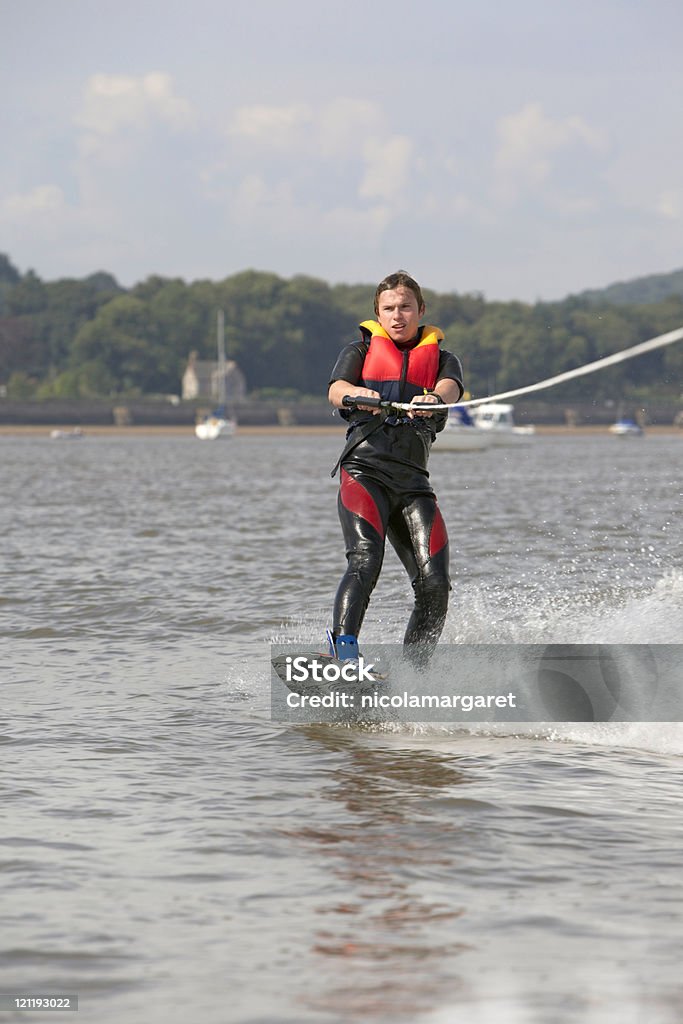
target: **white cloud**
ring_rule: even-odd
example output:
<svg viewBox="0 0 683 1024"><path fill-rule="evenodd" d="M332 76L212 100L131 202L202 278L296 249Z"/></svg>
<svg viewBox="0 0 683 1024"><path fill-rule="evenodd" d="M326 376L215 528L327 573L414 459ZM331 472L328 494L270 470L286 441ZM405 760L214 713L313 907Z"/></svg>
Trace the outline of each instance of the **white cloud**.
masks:
<svg viewBox="0 0 683 1024"><path fill-rule="evenodd" d="M102 211L95 211L83 205L69 202L61 187L55 184L41 184L23 193L8 194L0 202L0 228L5 244L11 253L20 252L28 239L34 250L60 252L59 275L77 272L73 262L82 266L103 266L101 239L105 234L110 251L114 231L107 231L114 226L107 223Z"/></svg>
<svg viewBox="0 0 683 1024"><path fill-rule="evenodd" d="M603 151L607 143L604 137L579 116L572 116L562 119L554 119L546 115L540 103L528 103L518 111L500 119L497 126L498 146L495 158L496 184L496 197L504 201L512 201L524 190L542 185L549 179L556 166L558 154L579 145L595 151Z"/></svg>
<svg viewBox="0 0 683 1024"><path fill-rule="evenodd" d="M308 104L243 106L236 110L230 122L229 135L238 138L243 146L254 145L259 151L258 160L263 160L268 150L286 153L296 162L323 168L341 163L345 166L357 165L356 195L363 199L395 199L401 195L407 183L414 146L408 136L393 133L380 105L369 101L339 97L315 109ZM283 172L292 175L294 168L283 165Z"/></svg>
<svg viewBox="0 0 683 1024"><path fill-rule="evenodd" d="M25 222L48 215L61 214L65 209L66 205L63 191L59 186L51 184L43 184L35 187L28 192L10 194L4 198L1 205L3 220L13 220L21 222Z"/></svg>
<svg viewBox="0 0 683 1024"><path fill-rule="evenodd" d="M259 173L248 173L231 192L228 215L231 224L253 234L257 231L262 239L286 238L294 245L329 245L330 240L346 244L361 237L368 243L376 241L388 227L394 215L394 210L389 204L378 202L360 208L353 202L327 206L314 196L304 197L295 193L290 183L286 181L270 183Z"/></svg>
<svg viewBox="0 0 683 1024"><path fill-rule="evenodd" d="M151 72L138 77L117 75L97 74L90 77L86 84L82 109L76 119L76 123L94 135L111 135L133 127L142 128L152 120L161 121L173 128L185 128L192 119L192 110L188 101L175 95L170 75L158 72Z"/></svg>
<svg viewBox="0 0 683 1024"><path fill-rule="evenodd" d="M284 106L255 105L238 108L233 116L229 129L230 134L249 141L260 143L270 148L282 148L289 149L300 143L303 133L314 117L309 105L299 104Z"/></svg>
<svg viewBox="0 0 683 1024"><path fill-rule="evenodd" d="M342 239L345 243L349 243L355 248L360 237L367 244L373 245L378 241L393 219L393 210L386 205L378 204L365 209L360 209L350 206L339 206L327 211L320 221L321 237L332 235L338 239Z"/></svg>
<svg viewBox="0 0 683 1024"><path fill-rule="evenodd" d="M338 97L327 103L321 111L318 119L316 144L321 155L326 158L337 158L348 159L349 155L360 152L367 143L384 139L392 134L387 130L387 119L380 105L371 101L342 97Z"/></svg>
<svg viewBox="0 0 683 1024"><path fill-rule="evenodd" d="M278 227L286 230L292 226L292 213L296 204L290 187L287 182L268 183L261 174L250 172L240 182L236 189L231 193L230 212L233 220L246 226L258 224L262 227L270 225L272 228L274 220Z"/></svg>
<svg viewBox="0 0 683 1024"><path fill-rule="evenodd" d="M130 253L132 237L164 251L169 236L178 222L178 194L187 202L196 168L194 162L185 160L188 144L186 129L193 124L191 105L176 94L170 76L151 72L138 77L96 74L86 80L80 108L71 119L75 157L70 166L71 179L59 180L57 167L49 167L53 179L9 192L0 201L0 226L12 252L21 251L29 237L33 246L59 251L60 266L66 271L75 263L87 259L93 266L115 266L122 253Z"/></svg>
<svg viewBox="0 0 683 1024"><path fill-rule="evenodd" d="M162 143L193 126L194 117L190 103L175 94L171 76L158 72L151 72L137 77L132 76L97 74L87 79L81 108L75 118L75 125L81 130L77 142L79 157L77 170L82 192L99 191L97 177L106 169L122 176L124 169L138 163L141 153L163 148Z"/></svg>
<svg viewBox="0 0 683 1024"><path fill-rule="evenodd" d="M77 195L76 209L95 234L102 238L139 229L139 225L161 220L160 209L166 204L169 220L173 218L178 208L177 200L172 199L173 189L178 189L180 180L187 188L188 178L184 163L190 142L196 142L198 120L189 101L177 94L171 76L161 72L149 72L139 76L100 74L91 75L85 83L81 106L73 119L77 129L76 145L77 157L73 166ZM194 164L191 174L196 175Z"/></svg>
<svg viewBox="0 0 683 1024"><path fill-rule="evenodd" d="M408 136L391 131L391 121L378 103L341 97L316 107L307 104L271 105L244 105L234 112L227 131L231 149L199 173L206 197L214 201L221 199L228 214L244 226L251 220L270 235L280 235L284 230L316 233L323 223L328 231L337 231L350 222L376 233L387 227L403 201L413 174L414 144Z"/></svg>
<svg viewBox="0 0 683 1024"><path fill-rule="evenodd" d="M369 140L363 147L363 156L365 163L364 174L358 188L358 194L361 199L382 200L391 203L399 203L409 186L414 147L412 141L405 136L397 135L384 140Z"/></svg>
<svg viewBox="0 0 683 1024"><path fill-rule="evenodd" d="M68 247L85 224L78 208L69 205L62 188L55 184L41 184L23 193L17 192L6 195L0 202L0 229L5 244L10 252L20 251L27 238L36 248Z"/></svg>

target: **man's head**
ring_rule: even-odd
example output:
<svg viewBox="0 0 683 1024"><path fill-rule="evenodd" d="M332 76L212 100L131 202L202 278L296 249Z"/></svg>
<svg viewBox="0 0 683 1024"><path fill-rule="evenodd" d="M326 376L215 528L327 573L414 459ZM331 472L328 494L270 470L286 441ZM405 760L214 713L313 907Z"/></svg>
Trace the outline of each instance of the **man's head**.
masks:
<svg viewBox="0 0 683 1024"><path fill-rule="evenodd" d="M405 270L400 270L389 275L382 280L377 287L374 300L374 308L376 316L379 312L379 299L382 292L390 290L395 290L400 287L406 288L414 293L421 316L425 306L420 286Z"/></svg>
<svg viewBox="0 0 683 1024"><path fill-rule="evenodd" d="M414 279L404 271L400 270L386 277L376 288L374 308L378 321L394 342L407 342L414 338L418 329L420 319L424 312L425 306L420 287Z"/></svg>

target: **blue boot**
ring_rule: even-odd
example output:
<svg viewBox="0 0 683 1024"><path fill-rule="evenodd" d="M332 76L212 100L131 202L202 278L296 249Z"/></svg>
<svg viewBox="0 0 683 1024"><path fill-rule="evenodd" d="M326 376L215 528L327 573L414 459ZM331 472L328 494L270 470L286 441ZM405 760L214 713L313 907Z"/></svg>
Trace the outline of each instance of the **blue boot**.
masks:
<svg viewBox="0 0 683 1024"><path fill-rule="evenodd" d="M357 660L359 656L358 640L354 635L348 634L335 635L332 631L328 630L326 632L329 648L329 654L341 661L348 660Z"/></svg>

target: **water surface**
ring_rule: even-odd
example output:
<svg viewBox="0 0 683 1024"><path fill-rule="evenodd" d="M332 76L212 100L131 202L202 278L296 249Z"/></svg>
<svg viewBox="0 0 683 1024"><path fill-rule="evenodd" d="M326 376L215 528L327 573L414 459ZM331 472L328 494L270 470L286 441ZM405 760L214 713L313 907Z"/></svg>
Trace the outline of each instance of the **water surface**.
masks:
<svg viewBox="0 0 683 1024"><path fill-rule="evenodd" d="M4 545L0 612L3 645L0 870L4 912L0 954L0 991L77 992L80 1022L328 1022L347 1021L511 1024L591 1022L670 1024L681 1019L681 801L683 730L679 724L513 726L389 725L375 729L284 724L270 720L269 642L312 643L322 637L344 560L330 475L342 436L292 436L243 436L213 444L180 437L95 437L64 444L41 438L2 438ZM432 476L451 535L454 592L444 637L450 643L680 643L683 573L680 563L681 437L627 440L542 436L523 449L433 454ZM399 642L408 616L411 586L391 552L363 629L367 640Z"/></svg>

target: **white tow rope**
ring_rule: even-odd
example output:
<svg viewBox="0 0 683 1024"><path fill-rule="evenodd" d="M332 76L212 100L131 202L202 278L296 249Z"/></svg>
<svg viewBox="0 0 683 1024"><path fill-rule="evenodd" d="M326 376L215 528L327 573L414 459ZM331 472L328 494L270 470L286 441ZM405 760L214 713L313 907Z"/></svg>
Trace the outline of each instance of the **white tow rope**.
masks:
<svg viewBox="0 0 683 1024"><path fill-rule="evenodd" d="M643 342L629 348L531 385L487 397L447 404L439 403L391 403L393 408L407 411L422 408L432 411L460 407L474 406L536 392L613 365L683 339L683 327Z"/></svg>

